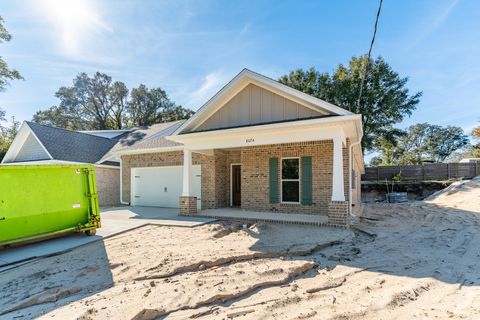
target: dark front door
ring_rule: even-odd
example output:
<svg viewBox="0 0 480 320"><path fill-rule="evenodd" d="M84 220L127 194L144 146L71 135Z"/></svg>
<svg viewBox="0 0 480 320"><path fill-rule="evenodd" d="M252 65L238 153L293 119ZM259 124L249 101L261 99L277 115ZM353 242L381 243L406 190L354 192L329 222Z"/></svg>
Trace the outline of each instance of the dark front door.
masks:
<svg viewBox="0 0 480 320"><path fill-rule="evenodd" d="M232 171L231 175L232 179L232 206L241 206L241 165L232 165Z"/></svg>

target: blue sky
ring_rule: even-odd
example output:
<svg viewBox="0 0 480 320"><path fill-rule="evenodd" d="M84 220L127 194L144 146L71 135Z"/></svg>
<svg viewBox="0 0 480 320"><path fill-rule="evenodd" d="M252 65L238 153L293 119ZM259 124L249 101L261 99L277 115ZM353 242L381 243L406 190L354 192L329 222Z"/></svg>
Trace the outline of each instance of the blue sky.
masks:
<svg viewBox="0 0 480 320"><path fill-rule="evenodd" d="M367 53L378 3L372 0L308 1L127 1L3 0L0 4L0 13L14 39L9 43L0 45L0 54L10 65L21 72L26 81L14 81L5 93L0 93L0 107L19 120L30 120L34 112L55 105L58 101L53 95L60 86L69 85L77 73L102 71L132 87L143 83L151 87L160 86L178 103L195 110L245 66L275 79L295 68L315 67L321 71L332 72L339 63L347 63L351 56ZM452 0L408 1L384 0L373 56L381 55L400 75L410 77L408 85L411 92L423 91L423 96L414 114L398 126L402 127L419 122L428 122L443 125L459 125L469 132L480 120L480 18L480 1Z"/></svg>

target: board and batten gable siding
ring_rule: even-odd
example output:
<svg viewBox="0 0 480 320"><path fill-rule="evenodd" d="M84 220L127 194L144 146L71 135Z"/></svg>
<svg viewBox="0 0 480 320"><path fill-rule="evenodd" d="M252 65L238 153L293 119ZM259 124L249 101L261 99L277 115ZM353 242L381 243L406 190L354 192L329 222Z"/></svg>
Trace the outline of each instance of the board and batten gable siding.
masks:
<svg viewBox="0 0 480 320"><path fill-rule="evenodd" d="M42 146L34 136L30 133L29 133L24 143L14 160L16 162L26 161L43 160L51 159L50 158Z"/></svg>
<svg viewBox="0 0 480 320"><path fill-rule="evenodd" d="M280 121L312 118L324 115L323 114L285 98L277 94L253 84L249 84L208 119L195 130L201 131L267 123Z"/></svg>

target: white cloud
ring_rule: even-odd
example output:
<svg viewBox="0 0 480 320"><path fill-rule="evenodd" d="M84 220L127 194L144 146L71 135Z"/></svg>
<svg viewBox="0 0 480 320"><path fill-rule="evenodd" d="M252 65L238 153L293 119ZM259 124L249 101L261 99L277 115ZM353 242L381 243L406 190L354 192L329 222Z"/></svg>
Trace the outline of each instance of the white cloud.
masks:
<svg viewBox="0 0 480 320"><path fill-rule="evenodd" d="M186 99L186 106L195 110L199 108L202 105L224 86L228 78L222 70L218 70L210 73L205 76L202 83L200 87L187 95Z"/></svg>
<svg viewBox="0 0 480 320"><path fill-rule="evenodd" d="M430 19L427 19L428 23L421 29L416 31L416 36L412 42L404 49L405 52L420 44L429 37L437 31L444 23L447 20L458 4L460 0L453 0L447 5L438 9Z"/></svg>
<svg viewBox="0 0 480 320"><path fill-rule="evenodd" d="M90 0L74 0L70 1L62 0L40 0L33 2L37 15L42 21L46 23L49 32L55 43L64 55L69 58L85 60L86 55L86 49L97 43L101 43L102 35L106 33L112 33L113 29L104 21L100 14L100 11L96 3Z"/></svg>

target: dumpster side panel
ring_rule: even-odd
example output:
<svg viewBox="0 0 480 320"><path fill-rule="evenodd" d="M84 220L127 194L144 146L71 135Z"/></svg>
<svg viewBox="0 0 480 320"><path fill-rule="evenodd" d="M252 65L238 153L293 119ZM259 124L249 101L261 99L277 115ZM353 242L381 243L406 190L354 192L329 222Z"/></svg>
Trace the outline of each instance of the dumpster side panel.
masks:
<svg viewBox="0 0 480 320"><path fill-rule="evenodd" d="M0 245L17 242L26 239L30 239L64 231L78 231L99 227L99 213L96 192L94 171L93 166L67 166L49 165L47 166L8 166L0 167Z"/></svg>

